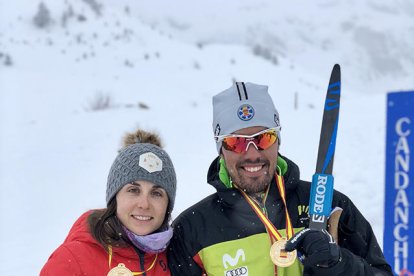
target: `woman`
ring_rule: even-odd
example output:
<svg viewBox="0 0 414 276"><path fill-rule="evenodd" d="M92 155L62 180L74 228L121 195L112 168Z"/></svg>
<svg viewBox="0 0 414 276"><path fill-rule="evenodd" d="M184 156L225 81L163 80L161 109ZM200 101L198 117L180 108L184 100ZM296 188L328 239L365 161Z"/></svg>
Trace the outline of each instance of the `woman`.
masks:
<svg viewBox="0 0 414 276"><path fill-rule="evenodd" d="M75 222L63 244L54 251L41 271L40 276L54 275L108 275L112 276L121 275L170 275L165 250L172 236L172 229L169 224L176 194L176 174L172 163L167 153L162 149L159 136L138 129L136 133L127 135L124 140L124 146L117 156L109 172L106 193L107 208L98 210L92 210L85 213Z"/></svg>

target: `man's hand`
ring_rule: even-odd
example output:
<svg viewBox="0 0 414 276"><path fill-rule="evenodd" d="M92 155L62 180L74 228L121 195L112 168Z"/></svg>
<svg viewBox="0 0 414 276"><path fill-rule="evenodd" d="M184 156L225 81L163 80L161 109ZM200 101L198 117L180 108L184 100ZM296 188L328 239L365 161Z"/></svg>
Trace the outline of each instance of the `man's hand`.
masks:
<svg viewBox="0 0 414 276"><path fill-rule="evenodd" d="M306 228L294 235L291 239L287 241L285 249L287 251L292 251L296 249L305 256L303 263L306 266L331 267L337 263L340 259L340 248L335 242L331 235L325 230L320 231L320 230Z"/></svg>

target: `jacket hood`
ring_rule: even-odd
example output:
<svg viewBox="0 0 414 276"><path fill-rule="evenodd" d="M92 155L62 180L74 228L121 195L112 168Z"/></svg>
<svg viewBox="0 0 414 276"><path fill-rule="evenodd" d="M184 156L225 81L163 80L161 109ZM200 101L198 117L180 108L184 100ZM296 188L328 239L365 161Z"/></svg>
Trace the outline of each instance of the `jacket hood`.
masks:
<svg viewBox="0 0 414 276"><path fill-rule="evenodd" d="M300 173L299 168L294 162L283 156L279 152L278 165L281 167L283 167L282 172L286 188L286 192L287 194L291 191L295 190L299 179L300 179ZM207 176L207 182L215 188L219 194L225 193L229 191L233 191L236 189L227 187L225 183L220 179L220 166L221 168L220 159L220 155L215 159L214 159L209 168ZM272 182L274 182L274 176Z"/></svg>

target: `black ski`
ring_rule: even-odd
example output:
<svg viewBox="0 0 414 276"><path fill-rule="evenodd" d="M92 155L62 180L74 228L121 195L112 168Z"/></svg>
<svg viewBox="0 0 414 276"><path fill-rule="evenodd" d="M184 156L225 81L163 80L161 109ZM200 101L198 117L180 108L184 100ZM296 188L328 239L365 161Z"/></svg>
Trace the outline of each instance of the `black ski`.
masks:
<svg viewBox="0 0 414 276"><path fill-rule="evenodd" d="M340 66L336 63L332 70L332 71L326 96L322 124L316 169L316 171L312 179L309 209L310 221L309 228L320 229L326 229L327 223L327 219L331 211L333 192L333 182L334 182L332 174L339 116L341 85Z"/></svg>

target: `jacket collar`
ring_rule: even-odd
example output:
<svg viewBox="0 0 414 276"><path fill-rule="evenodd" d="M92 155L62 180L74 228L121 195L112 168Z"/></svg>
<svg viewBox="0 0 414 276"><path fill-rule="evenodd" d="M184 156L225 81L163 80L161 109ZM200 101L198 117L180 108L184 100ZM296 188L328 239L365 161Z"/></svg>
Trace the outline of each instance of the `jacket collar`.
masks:
<svg viewBox="0 0 414 276"><path fill-rule="evenodd" d="M98 247L103 249L101 250L105 250L100 243L97 242L93 237L90 231L88 223L88 216L95 210L90 210L81 215L73 225L69 232L67 237L63 243L80 242L85 243L92 247ZM141 257L144 256L144 258L150 260L156 254L151 254L147 253L139 254L139 252L135 250L134 246L129 246L125 247L113 247L112 251L114 255L118 255L127 258L136 258L138 253Z"/></svg>

